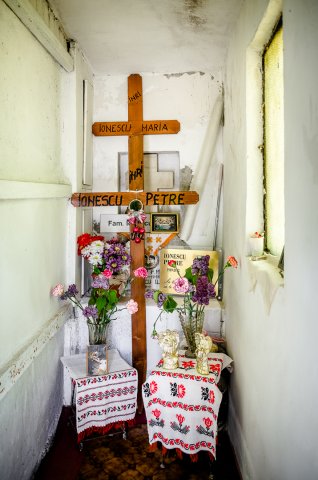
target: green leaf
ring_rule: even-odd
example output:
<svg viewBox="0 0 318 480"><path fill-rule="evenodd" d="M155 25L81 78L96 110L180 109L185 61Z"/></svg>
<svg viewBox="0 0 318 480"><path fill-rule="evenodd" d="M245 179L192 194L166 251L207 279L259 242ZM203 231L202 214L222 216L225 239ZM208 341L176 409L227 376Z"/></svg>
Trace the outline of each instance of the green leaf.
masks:
<svg viewBox="0 0 318 480"><path fill-rule="evenodd" d="M174 297L168 296L164 302L163 305L163 309L167 312L172 313L175 309L177 306L177 302L172 298Z"/></svg>
<svg viewBox="0 0 318 480"><path fill-rule="evenodd" d="M197 275L193 275L192 272L191 267L188 267L185 272L185 273L184 277L188 279L188 280L191 284L196 285L197 280L198 276Z"/></svg>
<svg viewBox="0 0 318 480"><path fill-rule="evenodd" d="M208 274L207 272L208 281L211 283L213 279L213 275L214 273L213 269L209 268L208 269Z"/></svg>
<svg viewBox="0 0 318 480"><path fill-rule="evenodd" d="M154 300L157 304L158 302L158 297L161 292L160 290L156 290L153 295Z"/></svg>
<svg viewBox="0 0 318 480"><path fill-rule="evenodd" d="M98 310L99 314L105 306L106 304L106 298L104 297L99 297L96 301L96 306Z"/></svg>
<svg viewBox="0 0 318 480"><path fill-rule="evenodd" d="M118 301L117 292L115 290L111 289L112 290L107 290L106 293L107 302L108 302L110 306L112 306L116 305Z"/></svg>

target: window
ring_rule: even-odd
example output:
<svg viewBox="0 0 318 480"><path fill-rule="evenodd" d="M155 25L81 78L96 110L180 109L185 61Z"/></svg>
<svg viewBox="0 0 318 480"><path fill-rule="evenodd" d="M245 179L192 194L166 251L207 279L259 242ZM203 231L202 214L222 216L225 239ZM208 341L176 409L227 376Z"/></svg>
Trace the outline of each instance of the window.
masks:
<svg viewBox="0 0 318 480"><path fill-rule="evenodd" d="M264 209L265 240L266 250L270 253L277 256L281 255L284 246L285 232L284 191L284 102L283 79L283 29L281 21L263 54L264 120Z"/></svg>

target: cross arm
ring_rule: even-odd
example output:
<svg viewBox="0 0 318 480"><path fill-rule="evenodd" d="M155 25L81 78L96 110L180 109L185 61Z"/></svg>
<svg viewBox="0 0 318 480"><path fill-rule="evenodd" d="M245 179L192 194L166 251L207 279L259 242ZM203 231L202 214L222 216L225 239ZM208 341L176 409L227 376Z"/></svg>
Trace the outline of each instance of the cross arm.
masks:
<svg viewBox="0 0 318 480"><path fill-rule="evenodd" d="M72 194L71 201L72 205L76 207L120 206L125 206L130 204L130 202L136 199L140 200L144 206L169 205L183 205L196 204L199 200L199 194L194 191L159 191L154 192L90 192L76 193Z"/></svg>
<svg viewBox="0 0 318 480"><path fill-rule="evenodd" d="M175 134L180 131L180 123L176 120L153 120L149 121L141 120L132 120L134 121L122 122L95 122L92 127L92 133L96 136L119 136L146 135Z"/></svg>

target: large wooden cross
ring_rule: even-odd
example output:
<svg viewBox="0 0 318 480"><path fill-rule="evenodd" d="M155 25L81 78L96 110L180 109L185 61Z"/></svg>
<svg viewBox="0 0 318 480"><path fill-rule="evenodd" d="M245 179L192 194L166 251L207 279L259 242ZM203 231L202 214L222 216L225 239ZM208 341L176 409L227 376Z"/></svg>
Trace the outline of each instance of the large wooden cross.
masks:
<svg viewBox="0 0 318 480"><path fill-rule="evenodd" d="M142 80L140 75L134 74L128 77L128 122L97 122L93 124L92 131L97 136L128 135L128 144L129 174L129 192L103 192L73 193L71 201L75 207L120 206L128 205L135 199L139 199L144 206L157 205L184 205L197 203L199 199L198 193L191 191L170 191L144 192L143 139L143 135L164 134L170 134L179 133L180 125L177 120L163 120L143 121ZM138 312L132 316L132 352L133 366L138 370L139 386L144 382L146 374L146 326L145 283L143 279L137 278L132 282L131 295L138 304ZM130 251L132 258L131 271L144 265L145 260L144 241L138 244L130 240ZM142 404L141 388L139 388L138 403L140 408Z"/></svg>

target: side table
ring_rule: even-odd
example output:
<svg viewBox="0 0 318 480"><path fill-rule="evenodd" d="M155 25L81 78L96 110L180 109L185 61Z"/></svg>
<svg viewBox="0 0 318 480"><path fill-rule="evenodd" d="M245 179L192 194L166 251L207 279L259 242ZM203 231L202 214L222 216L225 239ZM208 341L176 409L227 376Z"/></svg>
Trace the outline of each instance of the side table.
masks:
<svg viewBox="0 0 318 480"><path fill-rule="evenodd" d="M104 375L96 376L87 376L86 369L86 355L84 354L62 357L61 361L72 383L73 392L72 397L72 403L75 409L77 440L82 449L82 441L88 436L95 432L102 435L108 432L113 428L123 428L128 423L133 423L135 417L137 405L138 374L136 369L132 367L124 360L120 356L117 350L109 350L108 355L109 373Z"/></svg>
<svg viewBox="0 0 318 480"><path fill-rule="evenodd" d="M230 366L232 359L223 353L210 353L209 358L210 374L205 376L199 374L196 370L196 360L185 357L184 352L179 352L179 367L174 370L163 370L161 361L151 373L144 384L142 393L145 409L150 444L161 443L163 447L163 454L168 449L176 449L184 453L192 455L194 460L199 451L207 451L212 459L216 459L216 440L218 428L218 415L222 397L218 384L223 369Z"/></svg>

